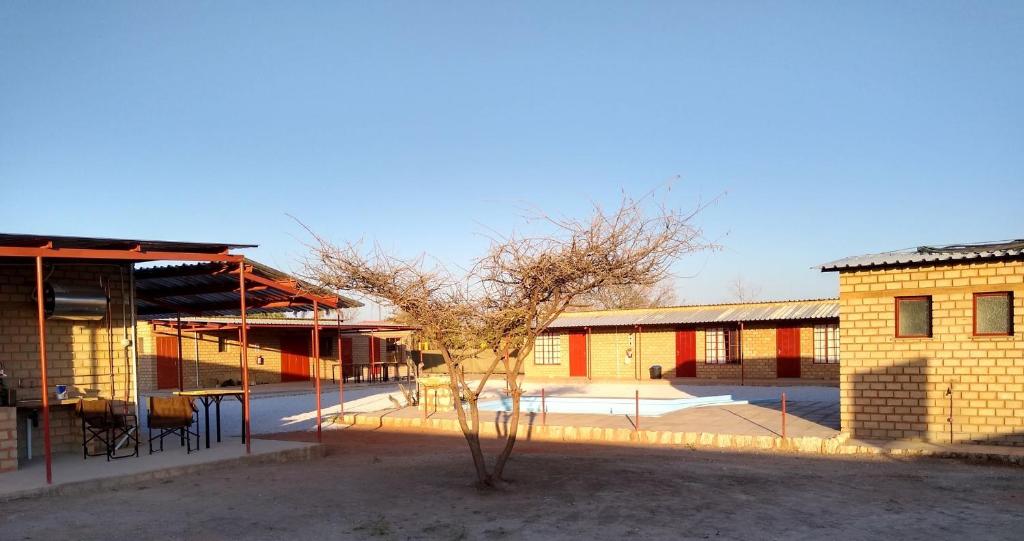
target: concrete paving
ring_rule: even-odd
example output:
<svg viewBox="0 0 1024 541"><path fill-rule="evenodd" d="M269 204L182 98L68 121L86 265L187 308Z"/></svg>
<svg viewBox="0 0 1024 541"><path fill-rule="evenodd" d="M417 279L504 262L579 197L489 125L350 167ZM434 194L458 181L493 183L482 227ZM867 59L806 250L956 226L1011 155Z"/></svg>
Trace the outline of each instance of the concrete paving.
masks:
<svg viewBox="0 0 1024 541"><path fill-rule="evenodd" d="M141 443L139 457L131 457L108 461L102 456L85 459L79 454L60 454L55 456L52 464L53 484L48 486L45 477L45 464L42 457L23 462L18 470L0 474L0 501L39 495L86 491L149 479L168 477L201 470L221 468L231 464L246 462L301 460L320 455L323 447L310 443L291 441L252 439L252 455L247 455L240 439L231 438L213 446L189 453L171 437L165 440L165 451L150 455L145 442Z"/></svg>
<svg viewBox="0 0 1024 541"><path fill-rule="evenodd" d="M710 433L751 436L782 436L782 419L781 408L772 403L690 408L655 417L641 417L639 421L641 430L677 432ZM828 402L787 402L786 436L829 438L838 434L838 407ZM520 431L527 431L544 423L551 426L604 428L633 430L636 426L634 416L629 415L577 414L550 414L545 417L538 414L522 414L520 421ZM360 416L375 418L415 418L424 416L421 408L406 407L376 412L361 413ZM482 412L482 420L493 425L495 432L501 434L506 433L510 414L506 412ZM437 411L429 410L428 419L456 419L456 412L442 408Z"/></svg>
<svg viewBox="0 0 1024 541"><path fill-rule="evenodd" d="M250 423L254 434L315 430L316 395L311 382L271 384L252 387L250 396L251 406L251 416ZM345 384L345 412L362 412L388 409L403 405L403 396L396 383L356 384ZM241 403L233 398L226 398L222 403L221 419L222 435L241 437ZM323 415L337 414L339 399L338 384L325 382L321 385L321 406ZM145 401L141 404L140 423L146 426ZM159 396L169 395L170 391L160 391L148 394ZM214 409L211 405L211 423L215 429ZM204 422L203 413L200 405L200 424Z"/></svg>

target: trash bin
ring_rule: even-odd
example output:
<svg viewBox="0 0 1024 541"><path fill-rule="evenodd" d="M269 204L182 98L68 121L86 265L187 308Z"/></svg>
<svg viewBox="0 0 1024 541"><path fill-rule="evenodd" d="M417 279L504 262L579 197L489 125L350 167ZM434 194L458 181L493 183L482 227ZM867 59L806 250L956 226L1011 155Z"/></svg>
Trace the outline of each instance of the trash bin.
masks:
<svg viewBox="0 0 1024 541"><path fill-rule="evenodd" d="M650 379L662 379L662 367L659 365L653 365L649 368L650 374Z"/></svg>

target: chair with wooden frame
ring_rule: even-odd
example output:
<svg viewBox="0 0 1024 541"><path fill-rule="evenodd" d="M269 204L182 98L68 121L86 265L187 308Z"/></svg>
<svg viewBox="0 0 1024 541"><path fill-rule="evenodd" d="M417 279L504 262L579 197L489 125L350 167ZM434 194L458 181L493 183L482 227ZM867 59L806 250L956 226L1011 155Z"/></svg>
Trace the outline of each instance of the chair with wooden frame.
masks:
<svg viewBox="0 0 1024 541"><path fill-rule="evenodd" d="M80 399L75 406L75 412L81 418L82 428L82 436L83 458L86 459L91 456L106 456L108 460L138 456L138 423L135 415L131 413L115 414L111 401L104 399ZM119 441L132 443L132 453L118 455ZM90 453L89 447L92 442L98 442L103 451Z"/></svg>
<svg viewBox="0 0 1024 541"><path fill-rule="evenodd" d="M195 435L197 443L195 450L200 449L200 440L198 410L195 405L192 398L183 396L163 397L149 396L148 401L147 423L149 434L149 453L153 453L153 440L160 440L160 451L164 451L163 440L165 436L176 434L180 436L182 445L186 446L187 454L192 452L191 437ZM153 435L154 428L159 431L158 435Z"/></svg>

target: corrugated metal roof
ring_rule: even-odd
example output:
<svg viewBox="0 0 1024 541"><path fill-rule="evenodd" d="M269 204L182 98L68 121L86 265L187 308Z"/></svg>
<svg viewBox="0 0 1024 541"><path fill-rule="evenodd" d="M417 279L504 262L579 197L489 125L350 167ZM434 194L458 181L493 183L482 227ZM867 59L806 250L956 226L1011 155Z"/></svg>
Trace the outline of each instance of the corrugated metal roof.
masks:
<svg viewBox="0 0 1024 541"><path fill-rule="evenodd" d="M817 300L783 301L756 303L684 306L668 308L639 310L567 313L558 318L549 328L674 325L771 321L831 319L839 318L839 304L837 299L819 299Z"/></svg>
<svg viewBox="0 0 1024 541"><path fill-rule="evenodd" d="M1019 258L1024 257L1024 240L1006 241L943 246L939 247L923 246L913 249L902 250L848 257L820 265L821 271L837 271L863 268L913 265L938 262L956 262L991 259Z"/></svg>
<svg viewBox="0 0 1024 541"><path fill-rule="evenodd" d="M137 306L140 317L153 317L173 315L177 312L223 316L236 315L239 311L238 277L230 272L238 266L221 263L199 263L142 268L135 271ZM297 298L284 283L278 287L254 288L247 291L246 298L252 309L267 312L286 312L312 309L312 302L304 298ZM252 265L252 273L277 282L294 283L298 289L325 297L337 297L340 307L357 307L363 305L352 299L341 297L266 265L247 260L247 265ZM272 303L286 306L261 307Z"/></svg>
<svg viewBox="0 0 1024 541"><path fill-rule="evenodd" d="M336 319L329 317L322 317L319 324L323 328L337 328L354 331L361 330L416 330L418 327L385 321L364 321L350 322L342 321L339 327ZM252 327L288 327L309 328L313 327L313 319L306 317L281 317L277 318L257 317L246 317L246 324ZM195 316L181 317L182 324L203 324L241 325L241 317L213 316L209 317ZM177 318L156 317L147 319L154 322L176 323Z"/></svg>
<svg viewBox="0 0 1024 541"><path fill-rule="evenodd" d="M0 246L33 247L41 246L47 243L52 243L53 248L59 248L130 250L138 247L145 251L169 252L212 253L221 253L229 249L253 248L258 246L251 244L215 243L128 239L93 237L0 233Z"/></svg>

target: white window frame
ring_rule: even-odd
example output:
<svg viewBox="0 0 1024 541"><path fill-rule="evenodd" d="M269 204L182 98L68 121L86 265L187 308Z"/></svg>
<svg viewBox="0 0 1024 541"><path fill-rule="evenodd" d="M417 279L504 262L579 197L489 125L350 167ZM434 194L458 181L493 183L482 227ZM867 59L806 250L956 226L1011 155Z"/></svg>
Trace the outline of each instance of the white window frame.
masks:
<svg viewBox="0 0 1024 541"><path fill-rule="evenodd" d="M705 364L726 364L729 362L728 345L728 329L721 327L705 329Z"/></svg>
<svg viewBox="0 0 1024 541"><path fill-rule="evenodd" d="M814 352L814 363L821 364L838 364L840 361L840 337L838 324L814 325L814 340L813 344Z"/></svg>
<svg viewBox="0 0 1024 541"><path fill-rule="evenodd" d="M560 365L561 349L561 335L554 333L542 333L537 336L534 346L534 365Z"/></svg>

